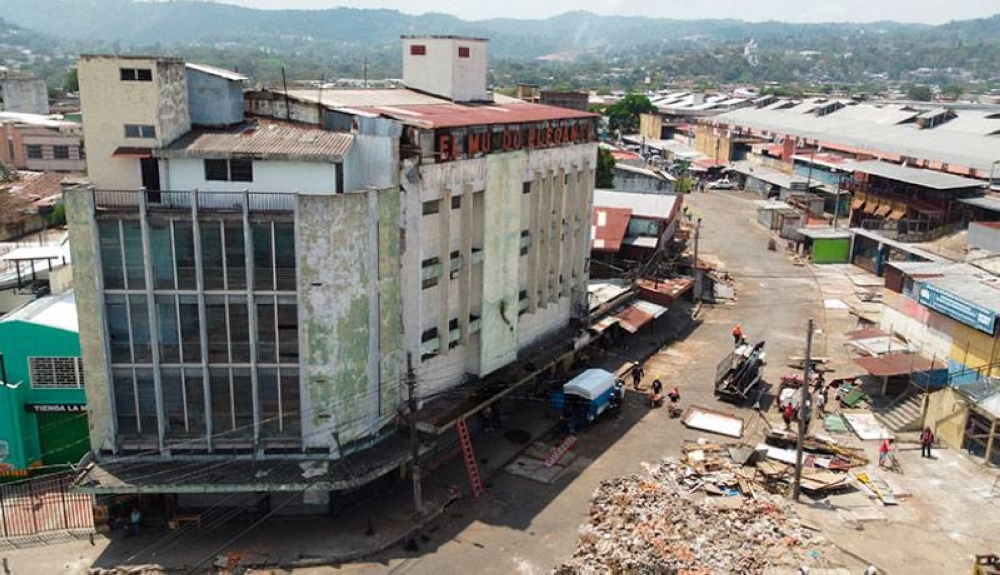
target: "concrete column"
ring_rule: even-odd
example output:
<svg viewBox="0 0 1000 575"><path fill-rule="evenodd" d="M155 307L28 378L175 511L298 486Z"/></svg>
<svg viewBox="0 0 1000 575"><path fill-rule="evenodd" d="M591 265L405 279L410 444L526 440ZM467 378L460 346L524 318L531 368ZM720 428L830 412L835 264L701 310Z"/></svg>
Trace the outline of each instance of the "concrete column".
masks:
<svg viewBox="0 0 1000 575"><path fill-rule="evenodd" d="M531 233L531 240L527 257L527 288L529 304L529 314L537 311L539 300L539 250L544 235L541 223L541 185L539 172L534 171L529 185L530 189L529 198L529 229Z"/></svg>
<svg viewBox="0 0 1000 575"><path fill-rule="evenodd" d="M563 264L562 268L567 292L571 292L572 288L575 283L575 273L576 249L577 245L575 232L579 201L577 189L577 172L571 165L567 173L568 179L565 190L565 208L564 212L565 228L562 244L563 254L562 258Z"/></svg>
<svg viewBox="0 0 1000 575"><path fill-rule="evenodd" d="M553 228L553 240L551 246L551 275L553 282L549 300L550 303L557 303L562 294L562 283L560 279L563 269L563 224L566 215L565 202L566 172L564 167L560 167L554 172L553 199L553 212L552 216Z"/></svg>
<svg viewBox="0 0 1000 575"><path fill-rule="evenodd" d="M438 283L439 305L437 325L440 343L439 354L444 354L448 353L450 339L449 320L449 304L451 276L451 255L450 230L452 189L446 186L442 191L439 213L439 251L442 264L442 274Z"/></svg>
<svg viewBox="0 0 1000 575"><path fill-rule="evenodd" d="M462 199L459 216L460 236L460 242L459 251L461 259L461 266L459 270L459 310L458 317L461 336L461 344L464 346L469 344L469 319L471 312L471 299L472 287L471 283L473 263L472 256L473 222L473 196L470 184L464 184L462 190Z"/></svg>
<svg viewBox="0 0 1000 575"><path fill-rule="evenodd" d="M368 409L370 425L374 428L377 424L382 409L381 400L380 335L379 266L380 253L379 232L379 209L378 204L379 198L377 190L369 188L367 192L368 226L368 234L367 241L368 245L366 266L369 270L368 297L369 301L368 328L368 362L367 369L369 393L375 392L376 410Z"/></svg>
<svg viewBox="0 0 1000 575"><path fill-rule="evenodd" d="M213 428L211 394L208 365L207 326L204 287L204 275L198 204L198 190L194 190L191 194L191 211L193 242L195 259L197 299L198 300L199 330L203 384L206 436L208 450L213 452Z"/></svg>
<svg viewBox="0 0 1000 575"><path fill-rule="evenodd" d="M258 331L258 319L256 311L255 298L253 293L255 280L253 243L249 212L250 195L249 191L244 191L243 198L242 222L245 247L245 270L247 290L248 326L250 337L250 365L254 430L253 437L255 448L259 446L260 436L261 418L259 398L258 359L256 342Z"/></svg>
<svg viewBox="0 0 1000 575"><path fill-rule="evenodd" d="M162 384L160 372L159 327L154 298L154 278L152 268L152 254L149 236L148 210L147 197L144 189L140 194L140 223L145 285L145 293L147 304L148 324L150 328L150 339L155 400L157 415L158 447L162 455L165 445L166 417L164 411Z"/></svg>
<svg viewBox="0 0 1000 575"><path fill-rule="evenodd" d="M552 179L550 171L546 169L541 173L540 184L540 205L539 212L540 216L538 233L539 237L539 266L538 270L539 294L539 306L545 308L548 304L551 280L550 269L551 250L550 245L552 241Z"/></svg>

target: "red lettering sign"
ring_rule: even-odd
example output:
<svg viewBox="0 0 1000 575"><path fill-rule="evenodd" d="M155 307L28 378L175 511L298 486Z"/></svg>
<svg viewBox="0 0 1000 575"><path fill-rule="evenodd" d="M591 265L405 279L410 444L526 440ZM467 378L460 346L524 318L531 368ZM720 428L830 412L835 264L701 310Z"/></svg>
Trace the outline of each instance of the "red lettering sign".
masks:
<svg viewBox="0 0 1000 575"><path fill-rule="evenodd" d="M451 147L450 141L452 137L448 134L439 134L438 139L438 144L437 149L439 156L440 160L446 161L450 158L448 154Z"/></svg>
<svg viewBox="0 0 1000 575"><path fill-rule="evenodd" d="M468 138L468 152L470 156L474 156L480 152L481 148L481 134L476 132L470 132Z"/></svg>
<svg viewBox="0 0 1000 575"><path fill-rule="evenodd" d="M570 129L571 131L571 141L575 142L579 141L580 135L580 128L578 123L573 123Z"/></svg>

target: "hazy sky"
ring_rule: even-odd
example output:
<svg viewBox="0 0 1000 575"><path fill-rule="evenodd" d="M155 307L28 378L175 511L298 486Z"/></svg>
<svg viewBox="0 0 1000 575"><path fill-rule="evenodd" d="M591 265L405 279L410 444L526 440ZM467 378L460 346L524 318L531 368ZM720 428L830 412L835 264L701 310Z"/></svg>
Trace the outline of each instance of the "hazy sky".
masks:
<svg viewBox="0 0 1000 575"><path fill-rule="evenodd" d="M914 22L941 23L949 20L985 17L1000 12L1000 1L996 0L423 0L419 2L409 0L223 0L230 3L263 8L297 8L310 9L346 6L365 8L391 8L414 14L431 11L449 13L465 19L480 19L497 17L540 18L575 10L585 10L602 14L642 15L688 19L709 18L736 18L754 21L775 20L800 22L893 20Z"/></svg>

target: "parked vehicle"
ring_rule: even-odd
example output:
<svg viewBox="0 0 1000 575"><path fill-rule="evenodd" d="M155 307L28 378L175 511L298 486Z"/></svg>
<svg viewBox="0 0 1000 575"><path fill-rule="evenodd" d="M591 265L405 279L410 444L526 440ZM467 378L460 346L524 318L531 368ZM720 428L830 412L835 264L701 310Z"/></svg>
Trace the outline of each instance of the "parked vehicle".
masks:
<svg viewBox="0 0 1000 575"><path fill-rule="evenodd" d="M553 393L551 398L553 405L567 423L570 432L574 433L592 422L601 414L611 408L615 393L615 375L603 369L588 369L565 384L561 391Z"/></svg>
<svg viewBox="0 0 1000 575"><path fill-rule="evenodd" d="M709 189L729 190L736 188L736 184L727 178L723 178L709 183L707 187Z"/></svg>

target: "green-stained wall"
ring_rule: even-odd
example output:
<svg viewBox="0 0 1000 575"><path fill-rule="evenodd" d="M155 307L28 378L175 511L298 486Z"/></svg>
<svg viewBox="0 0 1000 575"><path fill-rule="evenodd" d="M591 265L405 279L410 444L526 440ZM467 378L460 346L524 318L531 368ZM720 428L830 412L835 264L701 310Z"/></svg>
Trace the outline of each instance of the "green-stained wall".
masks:
<svg viewBox="0 0 1000 575"><path fill-rule="evenodd" d="M88 412L90 443L95 450L109 449L113 446L112 413L110 403L109 381L103 324L103 314L98 288L100 264L97 254L96 227L93 217L93 199L91 191L86 189L72 189L64 193L64 200L73 266L73 283L78 315L80 343L84 366Z"/></svg>
<svg viewBox="0 0 1000 575"><path fill-rule="evenodd" d="M835 238L831 239L816 239L813 241L812 258L812 263L821 264L848 263L849 259L850 242L850 238Z"/></svg>
<svg viewBox="0 0 1000 575"><path fill-rule="evenodd" d="M517 359L518 346L519 292L519 274L522 190L526 155L524 151L487 156L487 182L485 192L483 295L480 356L480 374L485 375Z"/></svg>
<svg viewBox="0 0 1000 575"><path fill-rule="evenodd" d="M300 272L300 325L303 366L302 418L304 441L308 447L337 447L369 435L394 416L398 401L400 336L398 259L399 245L399 190L318 196L299 195L297 240ZM378 231L371 224L375 219L379 222Z"/></svg>
<svg viewBox="0 0 1000 575"><path fill-rule="evenodd" d="M3 355L9 385L18 387L0 387L0 440L6 442L9 455L0 462L0 471L23 470L37 465L77 461L90 449L86 429L86 414L68 414L62 418L42 417L25 411L25 404L85 404L85 392L81 389L32 389L28 357L80 357L80 340L77 333L17 320L0 322L0 351ZM53 446L50 440L49 453L42 453L41 433L57 439L64 445Z"/></svg>

